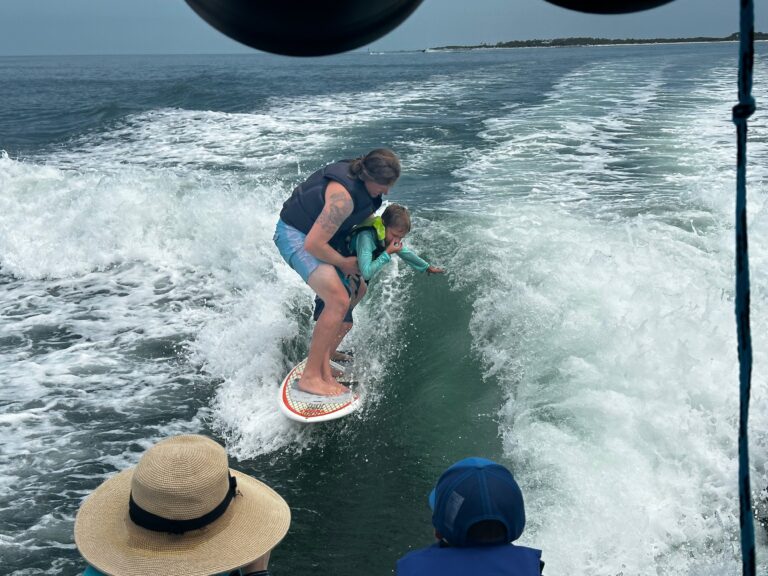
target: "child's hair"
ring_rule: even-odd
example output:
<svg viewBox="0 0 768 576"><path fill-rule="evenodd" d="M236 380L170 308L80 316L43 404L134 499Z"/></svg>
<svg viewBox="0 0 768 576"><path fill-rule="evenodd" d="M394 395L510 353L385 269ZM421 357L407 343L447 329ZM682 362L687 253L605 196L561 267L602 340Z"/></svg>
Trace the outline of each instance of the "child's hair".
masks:
<svg viewBox="0 0 768 576"><path fill-rule="evenodd" d="M409 232L411 228L411 222L408 210L403 206L396 204L389 204L382 214L382 221L385 227L396 227L407 232Z"/></svg>
<svg viewBox="0 0 768 576"><path fill-rule="evenodd" d="M381 148L372 150L366 155L356 159L351 162L349 170L350 174L363 181L372 181L380 185L391 186L396 182L400 175L401 168L399 159L395 153L388 149Z"/></svg>

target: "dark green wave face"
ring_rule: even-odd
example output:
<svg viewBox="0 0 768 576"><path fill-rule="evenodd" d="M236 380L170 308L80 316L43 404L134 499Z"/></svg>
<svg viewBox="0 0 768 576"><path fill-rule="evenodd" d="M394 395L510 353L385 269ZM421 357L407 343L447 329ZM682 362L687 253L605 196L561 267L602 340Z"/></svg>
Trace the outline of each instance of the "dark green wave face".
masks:
<svg viewBox="0 0 768 576"><path fill-rule="evenodd" d="M343 55L311 62L264 55L203 57L1 58L0 71L0 238L0 420L4 441L0 469L0 555L9 573L78 574L83 566L72 544L72 523L82 498L112 474L134 464L150 444L173 433L205 433L226 444L235 466L278 489L292 507L292 529L271 557L274 574L325 572L346 576L391 574L398 557L433 540L427 495L442 470L470 455L497 459L512 470L524 493L528 523L520 543L543 549L548 574L736 575L738 570L735 468L736 356L732 303L734 135L729 113L735 100L735 57L732 43ZM385 145L399 152L404 172L388 198L411 209L413 229L403 242L447 275L419 275L395 258L371 286L343 348L354 350L366 405L340 421L309 427L289 422L277 411L277 385L290 367L306 355L312 327L312 294L271 243L278 212L294 185L323 164ZM749 175L754 334L764 334L768 173L768 125L758 111L750 122ZM756 370L752 418L754 485L768 484L764 377ZM765 45L758 44L756 78L766 77ZM765 84L755 83L757 102L768 99ZM767 348L755 337L756 367Z"/></svg>

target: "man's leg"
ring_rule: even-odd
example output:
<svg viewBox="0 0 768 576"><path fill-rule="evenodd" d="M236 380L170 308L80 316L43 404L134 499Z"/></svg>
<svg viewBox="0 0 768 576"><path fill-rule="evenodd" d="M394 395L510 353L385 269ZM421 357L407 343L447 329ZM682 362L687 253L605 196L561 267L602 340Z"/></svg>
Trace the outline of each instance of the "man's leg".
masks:
<svg viewBox="0 0 768 576"><path fill-rule="evenodd" d="M334 339L331 350L331 360L337 360L336 355L338 354L337 349L341 343L343 339L352 328L353 324L350 322L343 322L339 331Z"/></svg>
<svg viewBox="0 0 768 576"><path fill-rule="evenodd" d="M324 302L325 306L316 324L313 334L306 366L303 374L299 382L299 388L307 392L322 395L339 395L349 390L337 382L332 376L330 370L330 355L345 314L349 307L350 298L334 267L325 263L319 265L310 275L308 284Z"/></svg>

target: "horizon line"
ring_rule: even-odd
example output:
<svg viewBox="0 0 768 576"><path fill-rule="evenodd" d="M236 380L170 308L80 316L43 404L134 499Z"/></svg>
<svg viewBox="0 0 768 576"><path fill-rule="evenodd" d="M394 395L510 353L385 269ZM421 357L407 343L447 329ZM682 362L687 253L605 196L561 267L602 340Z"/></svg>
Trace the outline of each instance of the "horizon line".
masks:
<svg viewBox="0 0 768 576"><path fill-rule="evenodd" d="M735 32L725 36L647 37L649 38L635 37L614 38L597 36L575 36L498 41L494 43L484 42L477 44L457 44L405 49L385 49L375 48L371 45L353 50L331 55L301 57L282 55L245 47L241 51L221 52L103 52L71 53L0 53L0 58L27 57L85 57L144 56L230 56L261 55L271 57L307 60L360 53L364 54L372 52L379 53L399 53L422 52L430 50L451 49L494 48L503 48L505 43L542 43L578 39L603 40L620 42L625 41L638 41L642 44L654 43L648 41L669 41L669 43L681 43L692 40L699 40L694 43L739 41L730 39L739 32ZM767 33L755 31L755 35L768 36ZM755 38L755 42L763 42L767 40ZM533 47L547 47L545 46L529 46Z"/></svg>

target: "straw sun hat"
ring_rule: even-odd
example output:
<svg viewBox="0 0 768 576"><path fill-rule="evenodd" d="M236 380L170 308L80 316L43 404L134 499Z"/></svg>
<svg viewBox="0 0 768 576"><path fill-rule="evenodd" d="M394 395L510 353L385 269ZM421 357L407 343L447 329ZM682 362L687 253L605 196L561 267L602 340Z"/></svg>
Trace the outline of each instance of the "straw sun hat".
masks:
<svg viewBox="0 0 768 576"><path fill-rule="evenodd" d="M99 571L112 576L146 576L152 574L195 576L211 575L236 569L257 559L276 546L287 532L290 522L290 509L280 495L258 480L228 468L226 451L215 442L203 436L189 435L169 438L158 443L144 453L137 466L120 473L101 484L82 504L75 522L75 541L80 552L87 562Z"/></svg>

